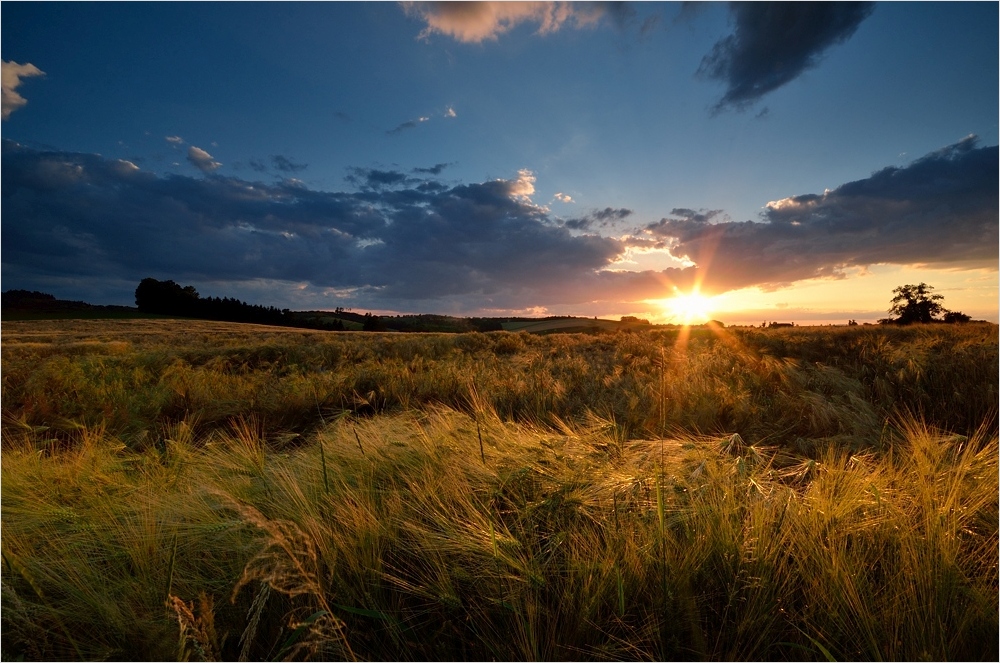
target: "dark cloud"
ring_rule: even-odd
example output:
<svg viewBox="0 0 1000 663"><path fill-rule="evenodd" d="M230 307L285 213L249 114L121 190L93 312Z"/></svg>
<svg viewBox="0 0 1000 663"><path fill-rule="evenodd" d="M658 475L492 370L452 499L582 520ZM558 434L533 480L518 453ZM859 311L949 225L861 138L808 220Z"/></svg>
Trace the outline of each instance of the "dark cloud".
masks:
<svg viewBox="0 0 1000 663"><path fill-rule="evenodd" d="M716 43L710 53L704 57L698 71L700 75L727 83L726 93L715 107L715 111L730 109L745 110L766 94L784 85L818 63L823 53L829 48L850 38L858 27L872 12L875 4L868 2L734 2L729 5L735 24L735 32Z"/></svg>
<svg viewBox="0 0 1000 663"><path fill-rule="evenodd" d="M447 185L432 180L428 180L417 185L415 190L422 192L438 192L447 190Z"/></svg>
<svg viewBox="0 0 1000 663"><path fill-rule="evenodd" d="M250 284L262 281L284 284L286 293L303 283L314 289L333 288L350 296L335 303L377 308L457 310L584 302L599 296L620 301L634 291L662 294L662 283L651 275L627 275L604 272L626 249L621 240L593 235L575 236L551 220L546 209L529 201L531 174L523 170L516 178L453 186L427 181L409 181L405 174L390 170L358 169L356 175L371 186L352 193L314 191L299 183L264 184L231 177L158 176L127 163L87 154L35 151L5 140L2 171L3 277L6 287L25 287L41 283L122 283L150 276L200 284ZM101 292L85 298L100 301Z"/></svg>
<svg viewBox="0 0 1000 663"><path fill-rule="evenodd" d="M248 163L251 169L257 172L267 172L268 168L265 163L257 159L249 159Z"/></svg>
<svg viewBox="0 0 1000 663"><path fill-rule="evenodd" d="M606 207L605 209L594 212L592 216L599 221L619 221L624 219L631 215L633 211L626 208L616 208Z"/></svg>
<svg viewBox="0 0 1000 663"><path fill-rule="evenodd" d="M429 167L416 167L411 170L415 173L438 175L447 167L452 164L448 163L438 163L433 166Z"/></svg>
<svg viewBox="0 0 1000 663"><path fill-rule="evenodd" d="M308 166L308 164L302 164L294 163L286 157L281 155L273 155L271 158L273 166L280 171L290 173L296 173L305 170Z"/></svg>
<svg viewBox="0 0 1000 663"><path fill-rule="evenodd" d="M405 130L414 128L418 125L417 121L412 120L404 122L392 129L386 131L386 135L395 135L400 133Z"/></svg>
<svg viewBox="0 0 1000 663"><path fill-rule="evenodd" d="M392 129L386 131L386 135L397 135L407 130L416 128L418 126L422 123L427 122L430 118L426 116L422 116L416 119L404 122Z"/></svg>
<svg viewBox="0 0 1000 663"><path fill-rule="evenodd" d="M145 277L170 278L212 293L275 292L288 299L268 302L289 307L341 306L460 313L656 299L699 282L707 293L748 286L774 287L801 279L838 276L848 267L884 263L996 268L998 237L998 147L980 148L971 137L901 168L888 168L825 193L795 196L769 204L761 222L730 223L718 210L673 209L671 216L630 237L608 237L579 231L532 201L534 175L525 169L512 178L457 185L413 178L397 170L354 169L358 190L351 192L316 191L295 180L269 184L232 177L158 176L131 163L90 154L35 150L4 140L0 178L2 201L2 277L6 288L44 289L106 304ZM665 247L694 263L691 267L639 272L615 271L627 253ZM627 208L604 208L584 216L592 224L621 222L632 215Z"/></svg>
<svg viewBox="0 0 1000 663"><path fill-rule="evenodd" d="M376 189L417 183L421 180L412 178L400 171L369 168L360 168L356 167L350 169L349 175L345 178L348 182L364 188Z"/></svg>
<svg viewBox="0 0 1000 663"><path fill-rule="evenodd" d="M799 280L818 277L843 277L845 269L883 263L988 268L997 269L998 221L998 147L977 147L976 137L971 137L932 153L902 168L890 167L820 194L799 195L768 203L762 221L711 223L717 212L693 214L691 210L674 209L674 216L646 226L647 233L664 241L674 256L690 258L704 272L705 288L716 291L752 286L777 287Z"/></svg>
<svg viewBox="0 0 1000 663"><path fill-rule="evenodd" d="M721 214L723 214L723 210L694 210L686 208L673 208L670 213L673 217L679 217L683 220L700 224L708 224Z"/></svg>
<svg viewBox="0 0 1000 663"><path fill-rule="evenodd" d="M604 227L608 227L618 222L623 220L632 214L632 210L624 208L614 208L608 207L602 210L596 210L583 217L573 218L564 221L564 225L569 228L577 230L589 230L597 226Z"/></svg>

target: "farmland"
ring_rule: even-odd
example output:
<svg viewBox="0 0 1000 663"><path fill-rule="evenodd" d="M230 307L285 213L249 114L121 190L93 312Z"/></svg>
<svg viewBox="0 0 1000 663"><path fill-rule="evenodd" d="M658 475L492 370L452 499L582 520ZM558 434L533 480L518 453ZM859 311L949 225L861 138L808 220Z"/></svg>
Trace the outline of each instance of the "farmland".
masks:
<svg viewBox="0 0 1000 663"><path fill-rule="evenodd" d="M998 629L997 325L985 324L832 328L659 330L537 336L524 333L394 334L313 331L189 319L6 321L3 326L2 553L3 659L529 659L931 659L997 660Z"/></svg>

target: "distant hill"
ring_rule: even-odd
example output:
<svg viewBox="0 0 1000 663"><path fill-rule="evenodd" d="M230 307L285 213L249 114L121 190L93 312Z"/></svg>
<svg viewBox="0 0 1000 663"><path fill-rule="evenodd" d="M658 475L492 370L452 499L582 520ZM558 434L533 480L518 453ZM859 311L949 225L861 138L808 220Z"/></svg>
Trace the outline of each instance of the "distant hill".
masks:
<svg viewBox="0 0 1000 663"><path fill-rule="evenodd" d="M193 288L185 288L171 281L161 282L146 278L145 289L151 286L165 290L153 294L165 300L162 306L133 307L110 305L95 305L80 301L61 300L50 294L36 291L14 290L2 292L2 320L97 318L190 317L336 331L367 331L456 333L501 331L521 331L529 333L609 333L623 330L630 331L671 328L676 325L651 325L648 321L629 316L624 317L620 321L570 316L552 316L541 318L511 317L460 317L432 314L418 314L387 316L336 309L332 311L313 310L297 311L252 305L230 298L201 298ZM709 325L724 326L714 321Z"/></svg>

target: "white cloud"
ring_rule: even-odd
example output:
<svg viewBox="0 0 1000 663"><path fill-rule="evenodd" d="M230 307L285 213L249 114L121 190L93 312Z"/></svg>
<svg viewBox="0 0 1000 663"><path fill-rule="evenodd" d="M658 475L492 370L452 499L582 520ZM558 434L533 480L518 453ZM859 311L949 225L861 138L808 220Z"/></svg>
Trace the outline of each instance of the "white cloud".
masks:
<svg viewBox="0 0 1000 663"><path fill-rule="evenodd" d="M187 160L204 173L209 173L219 168L222 164L214 160L214 157L204 150L194 146L190 146L188 151Z"/></svg>
<svg viewBox="0 0 1000 663"><path fill-rule="evenodd" d="M515 198L519 198L526 201L530 200L530 196L534 194L535 190L534 185L536 178L532 171L528 169L522 169L518 171L518 178L510 182L510 195Z"/></svg>
<svg viewBox="0 0 1000 663"><path fill-rule="evenodd" d="M557 192L553 197L561 202L566 203L570 203L574 201L569 195L561 193L562 192Z"/></svg>
<svg viewBox="0 0 1000 663"><path fill-rule="evenodd" d="M175 145L179 145L184 143L184 140L179 136L166 136L165 139L168 142Z"/></svg>
<svg viewBox="0 0 1000 663"><path fill-rule="evenodd" d="M38 76L46 76L44 72L31 63L20 64L15 62L0 61L2 65L0 69L0 82L2 82L2 119L7 120L14 111L27 104L27 100L15 90L20 86L22 78Z"/></svg>
<svg viewBox="0 0 1000 663"><path fill-rule="evenodd" d="M445 113L444 112L444 117L448 118L452 118L457 117L457 113L455 111L452 107L448 107Z"/></svg>
<svg viewBox="0 0 1000 663"><path fill-rule="evenodd" d="M116 170L121 174L126 175L135 172L139 170L138 166L129 160L118 159L115 163Z"/></svg>

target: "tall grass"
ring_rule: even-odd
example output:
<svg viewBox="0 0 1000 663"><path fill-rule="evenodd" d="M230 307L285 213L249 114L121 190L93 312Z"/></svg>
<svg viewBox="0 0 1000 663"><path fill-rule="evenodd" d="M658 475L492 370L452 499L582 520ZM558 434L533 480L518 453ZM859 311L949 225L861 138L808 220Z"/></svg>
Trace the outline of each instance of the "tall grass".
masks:
<svg viewBox="0 0 1000 663"><path fill-rule="evenodd" d="M257 341L226 336L168 346L161 337L145 345L133 328L123 350L112 330L84 353L58 352L59 339L31 349L9 340L4 326L2 657L36 659L595 659L997 659L998 440L995 417L983 398L980 422L949 428L935 412L975 389L958 379L964 362L996 352L996 337L966 330L935 336L803 331L694 337L681 347L676 338L638 335L608 337L277 335ZM928 346L913 365L953 384L880 392L863 369L897 380L880 362L897 361L884 344ZM139 408L143 395L176 394L180 378L187 380L187 409ZM97 415L109 392L140 409ZM136 375L137 366L149 373L116 393L108 376ZM49 380L79 410L70 410L33 381ZM996 394L996 370L977 389ZM84 375L75 392L69 376L74 366ZM945 402L919 406L921 393Z"/></svg>
<svg viewBox="0 0 1000 663"><path fill-rule="evenodd" d="M616 422L628 437L659 435L678 429L715 435L738 429L746 440L810 446L813 440L835 438L863 445L877 442L881 422L904 410L938 427L967 435L996 413L998 348L996 325L934 326L923 328L866 328L766 330L693 331L687 339L675 332L597 336L570 335L542 337L505 333L446 335L337 334L263 328L256 334L217 323L186 321L182 327L160 320L96 322L5 323L4 330L2 399L5 425L48 426L54 439L71 438L74 425L103 425L130 447L140 449L159 440L162 429L186 420L199 433L228 428L231 418L256 417L267 433L311 434L328 417L344 411L365 415L443 404L468 411L472 389L505 419L530 422L585 418L591 411Z"/></svg>

